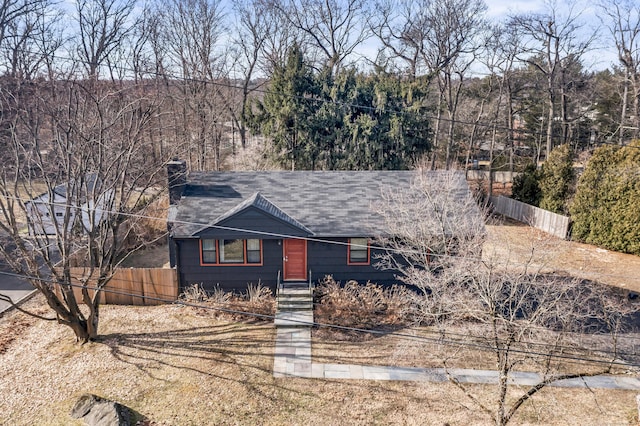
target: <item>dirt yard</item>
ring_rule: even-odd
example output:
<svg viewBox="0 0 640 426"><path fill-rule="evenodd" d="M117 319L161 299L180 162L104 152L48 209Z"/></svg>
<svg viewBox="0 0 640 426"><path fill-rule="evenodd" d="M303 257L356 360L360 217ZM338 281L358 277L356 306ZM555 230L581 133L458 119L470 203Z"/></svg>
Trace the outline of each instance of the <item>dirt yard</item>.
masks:
<svg viewBox="0 0 640 426"><path fill-rule="evenodd" d="M488 259L499 259L504 262L508 262L512 267L527 267L547 272L559 273L599 282L640 293L640 257L606 250L594 246L560 239L515 221L496 219L493 224L487 226L488 232L488 239L483 250L483 258Z"/></svg>
<svg viewBox="0 0 640 426"><path fill-rule="evenodd" d="M13 336L13 340L0 343L0 423L9 425L80 425L84 423L70 419L69 412L79 395L88 392L121 402L134 410L142 425L352 425L469 425L491 424L491 418L479 411L453 384L293 379L275 379L272 374L275 329L268 323L230 322L201 315L192 308L171 305L155 307L106 306L103 310L100 341L80 347L74 344L72 335L66 328L53 323L27 319L21 314L13 313L0 320L0 334ZM520 412L513 425L635 424L636 420L635 392L549 388L539 393ZM380 347L377 354L387 351L389 359L407 348L389 339L376 339L366 344ZM491 403L492 386L474 385L485 403ZM27 307L35 310L43 300L33 299ZM416 351L414 363L419 364L423 354ZM343 343L335 343L333 351L340 351ZM370 361L366 355L356 361L366 363Z"/></svg>
<svg viewBox="0 0 640 426"><path fill-rule="evenodd" d="M136 252L132 254L124 260L121 266L126 268L130 267L139 268L154 268L169 267L169 253L168 244L165 243L152 246Z"/></svg>
<svg viewBox="0 0 640 426"><path fill-rule="evenodd" d="M275 379L272 374L275 329L270 323L252 323L215 319L191 308L170 305L150 307L104 306L101 316L101 340L79 347L68 329L53 322L40 321L13 311L0 319L0 424L23 425L82 425L69 417L70 408L81 394L88 392L121 402L134 410L141 425L305 425L364 424L442 425L491 424L491 419L480 411L460 390L450 384L293 379ZM532 267L573 274L640 292L640 258L556 239L522 225L508 223L488 226L489 238L483 254L488 260L496 256L516 267ZM542 391L523 407L512 423L517 425L634 424L638 422L635 392L550 388ZM403 364L429 367L430 359L420 348L386 336L357 344L325 341L313 351L320 362L336 358L333 354L349 352L349 362L367 364ZM491 404L494 390L492 386L474 385L484 403ZM46 313L43 298L37 297L26 303L27 308ZM159 254L148 252L145 257L152 259Z"/></svg>

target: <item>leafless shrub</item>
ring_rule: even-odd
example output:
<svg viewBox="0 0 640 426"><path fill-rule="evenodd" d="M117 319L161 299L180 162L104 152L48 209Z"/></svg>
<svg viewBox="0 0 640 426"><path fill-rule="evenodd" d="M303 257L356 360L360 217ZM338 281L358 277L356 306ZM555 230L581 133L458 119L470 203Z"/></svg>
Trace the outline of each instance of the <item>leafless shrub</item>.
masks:
<svg viewBox="0 0 640 426"><path fill-rule="evenodd" d="M194 284L187 287L181 296L182 301L192 304L192 308L203 315L232 320L261 320L272 321L272 317L275 313L275 299L270 289L259 282L258 284L249 283L245 292L241 294L225 291L217 285L212 292L208 292L202 288L200 284Z"/></svg>
<svg viewBox="0 0 640 426"><path fill-rule="evenodd" d="M247 306L250 312L251 312L263 315L271 315L274 313L275 305L275 299L270 288L266 287L260 282L256 284L252 283L248 284L244 297Z"/></svg>
<svg viewBox="0 0 640 426"><path fill-rule="evenodd" d="M387 288L369 282L363 286L355 281L349 281L343 287L331 277L327 275L316 289L316 298L318 302L315 308L315 321L321 323L368 330L375 329L391 329L408 325L415 319L418 305L417 301L418 295L405 287L401 286L394 286ZM364 333L355 331L328 329L323 329L324 334L328 332L334 336L340 336L355 340L369 337Z"/></svg>
<svg viewBox="0 0 640 426"><path fill-rule="evenodd" d="M209 295L208 301L215 304L221 305L228 304L232 299L232 293L224 291L223 289L218 286L217 285Z"/></svg>
<svg viewBox="0 0 640 426"><path fill-rule="evenodd" d="M186 287L180 297L180 300L189 303L200 303L208 301L209 297L207 293L204 289L200 284L193 284L187 287Z"/></svg>

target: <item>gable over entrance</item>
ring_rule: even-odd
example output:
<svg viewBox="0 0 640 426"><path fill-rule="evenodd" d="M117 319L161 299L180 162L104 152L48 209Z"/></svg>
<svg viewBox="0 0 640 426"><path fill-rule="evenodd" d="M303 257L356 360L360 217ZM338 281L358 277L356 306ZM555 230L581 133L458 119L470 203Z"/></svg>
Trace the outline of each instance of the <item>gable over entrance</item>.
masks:
<svg viewBox="0 0 640 426"><path fill-rule="evenodd" d="M279 238L283 236L302 237L308 237L314 235L311 231L292 217L283 211L259 193L255 193L254 195L219 217L211 224L196 232L193 236L212 238Z"/></svg>

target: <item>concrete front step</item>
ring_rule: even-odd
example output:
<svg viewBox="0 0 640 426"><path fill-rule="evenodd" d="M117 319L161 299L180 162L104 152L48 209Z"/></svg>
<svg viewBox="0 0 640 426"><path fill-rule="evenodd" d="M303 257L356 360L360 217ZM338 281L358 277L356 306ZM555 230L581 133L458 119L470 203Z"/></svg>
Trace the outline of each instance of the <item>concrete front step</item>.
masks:
<svg viewBox="0 0 640 426"><path fill-rule="evenodd" d="M277 296L277 310L274 324L278 327L310 327L313 322L313 295L309 288L309 284L305 282L286 282L279 290Z"/></svg>
<svg viewBox="0 0 640 426"><path fill-rule="evenodd" d="M305 281L288 281L286 282L282 282L281 284L283 288L309 288L309 283Z"/></svg>
<svg viewBox="0 0 640 426"><path fill-rule="evenodd" d="M279 296L284 295L288 295L303 296L312 297L312 293L307 289L290 289L284 288L286 289L281 289L278 293Z"/></svg>
<svg viewBox="0 0 640 426"><path fill-rule="evenodd" d="M314 301L312 297L308 295L289 295L291 294L283 295L282 294L277 296L277 301L283 301L288 302L290 301L295 303L298 302L305 302L310 301L308 302Z"/></svg>
<svg viewBox="0 0 640 426"><path fill-rule="evenodd" d="M312 304L298 305L278 304L277 308L278 312L282 312L293 311L297 312L302 311L310 311L314 310Z"/></svg>
<svg viewBox="0 0 640 426"><path fill-rule="evenodd" d="M313 325L313 311L282 311L276 313L274 324L278 327L286 326L289 327L309 327Z"/></svg>
<svg viewBox="0 0 640 426"><path fill-rule="evenodd" d="M284 293L280 292L277 297L278 297L279 301L280 299L285 300L289 299L302 300L311 300L313 299L312 295L311 295L307 293L299 293L295 292L289 293Z"/></svg>

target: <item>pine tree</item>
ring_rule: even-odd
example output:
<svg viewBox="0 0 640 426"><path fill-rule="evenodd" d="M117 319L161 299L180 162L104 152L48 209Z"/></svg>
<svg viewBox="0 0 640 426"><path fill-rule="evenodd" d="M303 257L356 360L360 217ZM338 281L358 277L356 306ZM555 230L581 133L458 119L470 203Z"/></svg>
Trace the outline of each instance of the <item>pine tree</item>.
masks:
<svg viewBox="0 0 640 426"><path fill-rule="evenodd" d="M271 137L273 143L274 157L284 166L293 169L311 169L318 151L310 144L310 137L309 118L315 111L315 103L314 99L317 93L317 89L311 69L306 63L301 50L298 45L293 45L289 52L284 66L276 66L273 73L269 90L265 95L262 102L257 102L257 113L255 117L256 127L259 127L264 135Z"/></svg>

